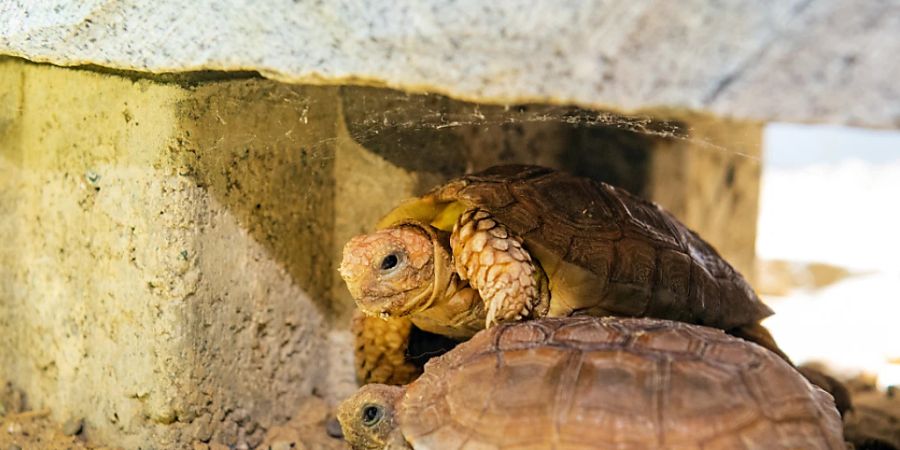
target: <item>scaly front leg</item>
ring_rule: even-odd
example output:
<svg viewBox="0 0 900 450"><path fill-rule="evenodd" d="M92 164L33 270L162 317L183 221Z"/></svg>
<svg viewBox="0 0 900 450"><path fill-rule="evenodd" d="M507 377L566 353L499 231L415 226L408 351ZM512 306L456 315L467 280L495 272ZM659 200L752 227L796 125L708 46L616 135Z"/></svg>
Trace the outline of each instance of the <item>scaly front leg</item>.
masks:
<svg viewBox="0 0 900 450"><path fill-rule="evenodd" d="M545 273L523 247L521 238L512 234L505 226L497 221L486 211L477 208L465 211L459 218L450 237L455 269L462 280L468 280L469 284L477 290L484 301L487 312L485 322L486 328L502 321L516 321L545 314L549 303L549 295Z"/></svg>
<svg viewBox="0 0 900 450"><path fill-rule="evenodd" d="M407 359L407 350L412 324L408 317L393 317L386 320L380 318L367 316L357 310L352 319L351 330L355 338L355 359L357 380L360 384L379 383L397 385L407 384L413 380L421 373L421 369Z"/></svg>

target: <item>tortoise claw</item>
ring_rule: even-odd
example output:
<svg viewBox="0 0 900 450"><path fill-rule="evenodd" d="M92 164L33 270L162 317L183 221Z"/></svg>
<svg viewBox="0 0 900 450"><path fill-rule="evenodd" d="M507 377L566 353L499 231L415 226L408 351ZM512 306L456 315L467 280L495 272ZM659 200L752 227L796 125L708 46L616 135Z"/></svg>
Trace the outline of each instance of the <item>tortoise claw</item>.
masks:
<svg viewBox="0 0 900 450"><path fill-rule="evenodd" d="M525 301L510 301L511 296L507 295L493 295L488 303L488 310L486 316L485 327L488 328L501 322L520 321L524 318L530 315L532 307L529 299L521 299Z"/></svg>
<svg viewBox="0 0 900 450"><path fill-rule="evenodd" d="M496 314L502 300L496 297L489 302L489 306L488 311L486 317L485 328L490 328L493 324L494 326Z"/></svg>

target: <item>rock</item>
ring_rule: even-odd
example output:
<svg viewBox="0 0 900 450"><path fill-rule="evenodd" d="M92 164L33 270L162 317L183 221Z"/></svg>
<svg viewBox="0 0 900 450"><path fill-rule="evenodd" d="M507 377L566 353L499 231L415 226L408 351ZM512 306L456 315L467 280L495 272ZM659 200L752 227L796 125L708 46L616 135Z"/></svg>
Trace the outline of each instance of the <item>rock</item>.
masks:
<svg viewBox="0 0 900 450"><path fill-rule="evenodd" d="M336 417L329 417L325 423L326 432L330 437L343 439L343 434L341 426Z"/></svg>
<svg viewBox="0 0 900 450"><path fill-rule="evenodd" d="M10 383L0 383L4 386L0 390L0 416L22 412L26 409L25 393Z"/></svg>
<svg viewBox="0 0 900 450"><path fill-rule="evenodd" d="M300 446L296 446L294 442L290 441L279 441L272 443L269 447L270 450L295 450L299 448L303 448L302 443Z"/></svg>
<svg viewBox="0 0 900 450"><path fill-rule="evenodd" d="M73 436L79 434L83 429L83 419L70 418L63 423L62 430L64 435L69 436Z"/></svg>

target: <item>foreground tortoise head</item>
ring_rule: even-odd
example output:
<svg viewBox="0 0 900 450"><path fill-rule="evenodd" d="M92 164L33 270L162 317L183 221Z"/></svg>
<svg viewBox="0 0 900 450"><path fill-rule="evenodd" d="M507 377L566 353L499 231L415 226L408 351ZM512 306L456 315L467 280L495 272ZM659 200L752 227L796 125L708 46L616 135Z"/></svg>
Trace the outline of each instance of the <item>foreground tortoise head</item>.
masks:
<svg viewBox="0 0 900 450"><path fill-rule="evenodd" d="M403 316L427 308L435 298L444 295L445 291L437 286L447 287L453 276L450 253L436 231L429 227L411 222L404 222L371 234L354 237L345 246L340 272L360 310L369 315Z"/></svg>
<svg viewBox="0 0 900 450"><path fill-rule="evenodd" d="M844 449L841 420L830 395L812 385L781 358L763 348L711 328L654 319L581 317L536 320L492 327L426 365L424 374L406 388L374 384L366 386L340 406L338 416L346 439L357 449L392 448L440 449L473 448L637 449L656 448L702 449Z"/></svg>

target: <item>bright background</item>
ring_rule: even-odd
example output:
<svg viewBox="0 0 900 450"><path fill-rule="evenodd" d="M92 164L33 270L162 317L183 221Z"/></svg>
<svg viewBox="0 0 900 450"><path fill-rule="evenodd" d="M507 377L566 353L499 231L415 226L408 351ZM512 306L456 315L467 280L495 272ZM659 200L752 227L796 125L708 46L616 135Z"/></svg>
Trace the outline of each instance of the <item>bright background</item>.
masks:
<svg viewBox="0 0 900 450"><path fill-rule="evenodd" d="M757 250L761 272L770 261L782 261L797 270L791 288L772 296L763 281L761 292L776 314L765 322L781 346L796 362L819 361L848 376L864 372L877 376L879 385L900 385L900 133L835 127L773 124L766 127ZM845 269L850 273L834 283L816 288L803 275L810 263L823 263Z"/></svg>

